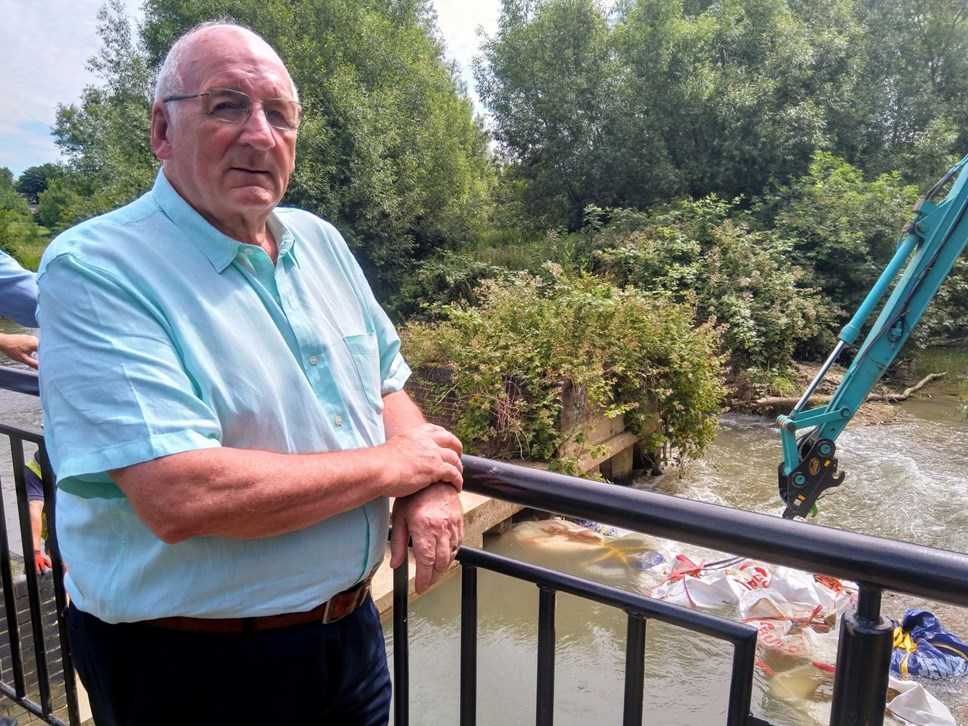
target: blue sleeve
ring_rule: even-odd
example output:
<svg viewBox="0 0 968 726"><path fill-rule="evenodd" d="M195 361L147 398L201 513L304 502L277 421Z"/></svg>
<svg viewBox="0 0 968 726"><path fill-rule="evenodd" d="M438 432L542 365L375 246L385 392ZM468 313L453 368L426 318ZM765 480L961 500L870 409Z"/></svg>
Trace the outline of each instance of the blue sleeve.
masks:
<svg viewBox="0 0 968 726"><path fill-rule="evenodd" d="M45 257L39 279L39 313L44 326L39 349L41 398L48 449L58 477L58 486L81 496L111 496L105 489L113 489L106 472L168 455L220 445L221 427L213 411L194 394L193 386L163 320L155 314L149 301L116 276L67 254Z"/></svg>
<svg viewBox="0 0 968 726"><path fill-rule="evenodd" d="M4 252L0 250L0 314L13 320L21 325L34 328L38 327L35 315L37 300L37 291L36 274L23 268L16 260Z"/></svg>

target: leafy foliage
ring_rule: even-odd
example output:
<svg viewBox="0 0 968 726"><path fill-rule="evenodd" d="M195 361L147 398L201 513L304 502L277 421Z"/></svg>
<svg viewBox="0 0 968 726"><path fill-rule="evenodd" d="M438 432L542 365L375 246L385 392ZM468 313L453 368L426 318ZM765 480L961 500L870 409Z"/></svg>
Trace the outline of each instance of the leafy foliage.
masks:
<svg viewBox="0 0 968 726"><path fill-rule="evenodd" d="M903 184L898 173L885 174L870 182L864 179L861 171L828 153L820 152L813 156L808 174L789 185L765 196L758 208L757 215L781 236L794 241L789 257L794 263L812 271L813 281L848 318L859 305L893 255L899 233L910 220L912 208L920 196L917 189Z"/></svg>
<svg viewBox="0 0 968 726"><path fill-rule="evenodd" d="M475 72L482 100L493 116L498 149L509 165L506 177L523 182L517 190L520 205L547 227L579 228L585 205L642 209L685 196L756 197L773 184L788 184L805 173L815 152L830 152L863 170L870 178L897 169L905 181L923 186L937 178L968 145L968 17L963 4L942 0L742 0L674 3L663 0L504 0L497 34L485 40Z"/></svg>
<svg viewBox="0 0 968 726"><path fill-rule="evenodd" d="M127 203L150 187L158 167L149 145L150 110L153 91L154 73L125 13L121 0L111 0L100 12L98 31L103 45L87 66L101 81L101 85L85 87L79 105L59 105L54 133L58 145L68 161L64 174L57 179L57 188L46 205L41 194L42 218L56 232L85 219Z"/></svg>
<svg viewBox="0 0 968 726"><path fill-rule="evenodd" d="M16 191L25 197L30 204L37 204L39 195L48 188L49 181L59 175L61 169L55 164L49 163L38 166L33 166L25 169L17 179L15 186Z"/></svg>
<svg viewBox="0 0 968 726"><path fill-rule="evenodd" d="M763 369L782 368L789 364L794 352L818 338L829 321L822 298L806 284L807 274L786 260L790 243L771 233L752 229L737 209L737 205L712 197L697 201L686 201L647 213L589 208L577 248L588 268L611 278L617 285L630 285L641 291L666 293L694 305L698 324L707 320L720 327L722 347L735 371L751 367Z"/></svg>
<svg viewBox="0 0 968 726"><path fill-rule="evenodd" d="M443 384L426 375L423 381L435 390L438 400L448 400L459 412L454 428L469 451L557 462L558 466L573 470L577 456L559 458L567 438L560 425L564 385L586 399L587 410L611 416L624 415L627 428L638 434L646 452L670 445L681 459L699 454L713 437L716 414L723 396L715 330L709 326L693 327L694 310L659 295L647 295L630 288L622 289L592 277L568 277L552 266L544 278L520 273L510 279L483 283L480 306L456 305L443 306L437 323L412 323L402 330L405 354L418 373L426 367L446 365L451 374Z"/></svg>

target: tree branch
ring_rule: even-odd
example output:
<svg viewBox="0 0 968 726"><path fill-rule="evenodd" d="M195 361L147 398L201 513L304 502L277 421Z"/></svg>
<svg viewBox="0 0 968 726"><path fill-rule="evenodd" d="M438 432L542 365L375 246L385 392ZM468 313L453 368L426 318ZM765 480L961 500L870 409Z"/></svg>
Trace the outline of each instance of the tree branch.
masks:
<svg viewBox="0 0 968 726"><path fill-rule="evenodd" d="M947 372L929 374L915 385L905 389L902 393L870 394L866 397L865 402L881 401L894 403L903 401L932 381L945 376ZM787 406L791 407L799 401L799 397L766 397L753 401L750 405L755 408L771 408ZM829 403L832 397L826 396L816 396L811 400L815 403L820 404Z"/></svg>

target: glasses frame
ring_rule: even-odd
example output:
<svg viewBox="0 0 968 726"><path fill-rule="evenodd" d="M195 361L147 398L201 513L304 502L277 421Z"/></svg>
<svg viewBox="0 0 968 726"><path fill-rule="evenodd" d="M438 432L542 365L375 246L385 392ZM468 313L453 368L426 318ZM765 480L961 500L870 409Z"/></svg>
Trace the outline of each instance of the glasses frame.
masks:
<svg viewBox="0 0 968 726"><path fill-rule="evenodd" d="M204 111L205 115L211 117L220 122L234 124L245 124L251 116L255 104L261 104L263 108L263 114L271 127L280 131L290 133L296 133L301 122L302 114L302 106L296 100L279 97L275 97L258 101L253 100L249 95L236 89L220 88L212 88L202 92L170 95L162 99L162 103L166 104L170 102L206 97L219 92L224 92L241 95L248 99L247 110L245 116L237 121L217 117L212 112ZM279 126L273 123L265 112L265 104L272 101L283 101L295 106L297 113L295 126Z"/></svg>

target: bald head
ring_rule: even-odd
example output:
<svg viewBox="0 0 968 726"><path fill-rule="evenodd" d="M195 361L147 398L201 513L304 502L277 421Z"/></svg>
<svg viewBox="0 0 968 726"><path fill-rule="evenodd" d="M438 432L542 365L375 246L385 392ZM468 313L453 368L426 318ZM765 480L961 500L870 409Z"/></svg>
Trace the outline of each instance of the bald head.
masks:
<svg viewBox="0 0 968 726"><path fill-rule="evenodd" d="M208 21L192 28L179 37L171 47L159 72L155 92L155 100L157 101L189 90L190 81L187 77L195 64L209 56L216 48L231 44L240 47L256 47L262 52L273 57L283 69L290 85L293 99L298 101L298 95L296 87L275 50L258 34L240 25L224 21Z"/></svg>

